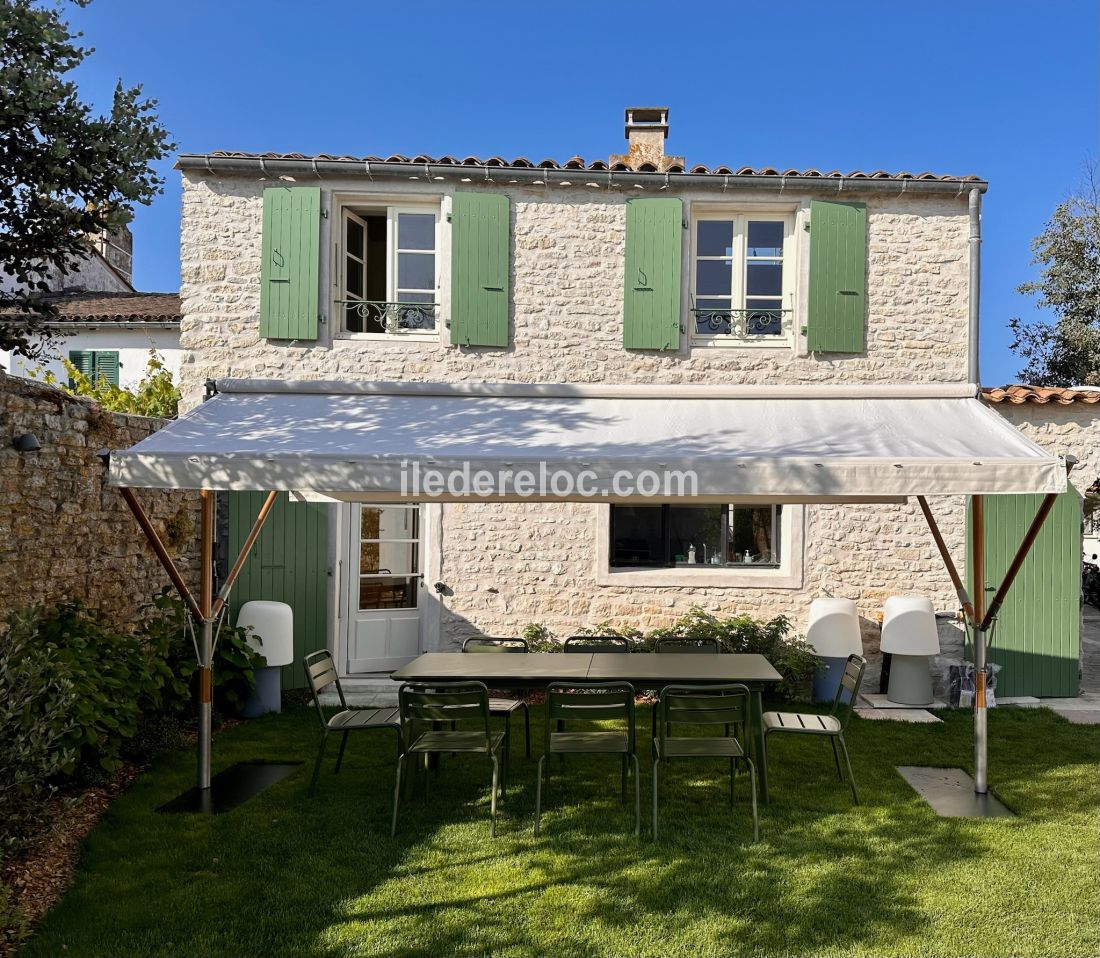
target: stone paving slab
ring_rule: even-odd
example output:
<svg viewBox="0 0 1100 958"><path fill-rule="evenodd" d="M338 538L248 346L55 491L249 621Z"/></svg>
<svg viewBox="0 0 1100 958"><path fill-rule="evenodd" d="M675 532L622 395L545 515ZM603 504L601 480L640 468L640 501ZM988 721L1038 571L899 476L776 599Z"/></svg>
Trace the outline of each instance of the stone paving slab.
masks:
<svg viewBox="0 0 1100 958"><path fill-rule="evenodd" d="M855 708L856 714L863 718L873 720L898 721L912 723L938 723L942 724L942 720L925 709L905 708L872 708Z"/></svg>
<svg viewBox="0 0 1100 958"><path fill-rule="evenodd" d="M889 710L913 710L914 706L891 702L884 693L873 693L863 692L860 696L871 708ZM947 703L941 700L935 700L924 708L938 709L947 708Z"/></svg>
<svg viewBox="0 0 1100 958"><path fill-rule="evenodd" d="M1053 708L1053 711L1073 724L1086 725L1100 725L1100 710L1071 709L1061 708Z"/></svg>

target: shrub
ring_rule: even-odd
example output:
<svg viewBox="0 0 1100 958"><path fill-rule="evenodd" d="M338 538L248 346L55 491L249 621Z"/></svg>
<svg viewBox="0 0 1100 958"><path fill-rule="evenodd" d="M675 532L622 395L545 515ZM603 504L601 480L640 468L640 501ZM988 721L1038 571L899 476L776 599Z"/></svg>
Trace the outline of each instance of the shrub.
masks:
<svg viewBox="0 0 1100 958"><path fill-rule="evenodd" d="M609 621L602 621L593 626L581 626L571 635L580 636L605 637L619 637L627 639L633 648L642 648L644 641L644 636L641 630L631 627L622 628L614 626Z"/></svg>
<svg viewBox="0 0 1100 958"><path fill-rule="evenodd" d="M194 682L198 666L188 621L189 615L183 602L166 589L153 601L153 610L139 631L139 636L152 658L152 666L161 678L157 691L148 704L149 710L188 720L194 713ZM255 688L254 670L266 666L266 659L249 644L246 630L223 624L217 639L213 666L214 706L224 714L237 715Z"/></svg>
<svg viewBox="0 0 1100 958"><path fill-rule="evenodd" d="M802 637L790 635L791 623L784 615L761 621L745 615L721 619L696 606L692 606L686 614L670 627L652 630L645 637L645 646L651 649L658 639L666 637L701 639L716 638L726 652L741 653L753 653L762 655L784 676L776 691L788 698L798 698L806 693L808 685L819 666L819 659Z"/></svg>
<svg viewBox="0 0 1100 958"><path fill-rule="evenodd" d="M542 623L532 622L526 625L522 631L522 637L527 641L530 652L562 652L562 645L557 641L549 628Z"/></svg>
<svg viewBox="0 0 1100 958"><path fill-rule="evenodd" d="M7 632L0 641L0 844L10 847L42 813L58 776L74 767L78 753L70 742L76 726L72 713L77 694L60 664L57 650L38 644L33 614L12 614L7 621Z"/></svg>

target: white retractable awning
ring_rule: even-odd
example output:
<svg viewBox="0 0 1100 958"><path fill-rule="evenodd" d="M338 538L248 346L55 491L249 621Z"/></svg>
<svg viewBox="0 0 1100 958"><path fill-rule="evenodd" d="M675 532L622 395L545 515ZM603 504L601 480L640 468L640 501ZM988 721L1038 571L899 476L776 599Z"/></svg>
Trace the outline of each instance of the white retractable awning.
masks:
<svg viewBox="0 0 1100 958"><path fill-rule="evenodd" d="M774 501L868 501L923 495L1059 492L1066 488L1066 467L977 400L975 386L726 387L300 382L222 380L214 397L128 450L111 453L111 484L129 487L299 491L360 500L418 499L581 500L629 501L689 497L704 503L758 497ZM535 490L518 489L517 475L535 473ZM676 474L692 473L695 486L676 488ZM555 488L539 485L557 475Z"/></svg>

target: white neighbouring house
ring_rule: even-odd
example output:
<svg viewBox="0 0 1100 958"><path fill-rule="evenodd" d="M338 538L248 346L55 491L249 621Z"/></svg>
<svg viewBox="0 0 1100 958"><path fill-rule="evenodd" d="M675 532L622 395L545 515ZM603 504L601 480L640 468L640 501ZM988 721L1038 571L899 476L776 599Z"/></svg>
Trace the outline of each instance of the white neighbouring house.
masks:
<svg viewBox="0 0 1100 958"><path fill-rule="evenodd" d="M965 387L971 377L969 194L987 185L976 177L689 166L666 152L667 109L627 110L628 153L603 162L457 157L337 157L220 152L179 157L183 188L180 383L186 407L199 403L210 379L709 386ZM803 629L811 598L826 594L854 598L864 618L866 650L877 653L876 614L891 594L922 591L942 610L956 609L957 600L916 505L797 504L749 500L718 505L470 502L399 505L292 503L283 497L235 592L235 604L254 598L288 600L296 612L296 654L329 645L344 676L364 677L389 670L424 650L452 647L470 634L513 635L535 620L562 636L598 622L646 628L667 624L694 604L721 614L786 615ZM1076 694L1078 587L1066 575L1081 553L1054 534L1034 555L998 628L1007 692ZM991 573L1034 509L1027 496L991 508ZM953 555L965 555L966 501L945 496L931 501ZM247 533L260 493L229 494L229 553ZM1051 529L1079 528L1080 497L1071 490L1057 508ZM1092 484L1098 469L1094 451L1060 447L1086 464L1071 477L1078 491ZM961 656L961 633L942 622L944 658ZM1081 436L1095 436L1096 415L1081 405ZM1034 419L1047 407L1020 406Z"/></svg>
<svg viewBox="0 0 1100 958"><path fill-rule="evenodd" d="M151 350L155 350L178 382L180 358L179 331L179 293L148 293L135 291L132 284L132 240L129 228L123 227L105 237L90 238L88 255L68 273L49 275L50 297L58 313L44 324L55 334L46 357L33 359L0 350L0 367L12 375L42 377L47 371L63 382L69 378L61 359L66 358L89 377L105 379L126 389L135 386L145 373ZM13 289L12 279L0 270L0 281L5 289Z"/></svg>

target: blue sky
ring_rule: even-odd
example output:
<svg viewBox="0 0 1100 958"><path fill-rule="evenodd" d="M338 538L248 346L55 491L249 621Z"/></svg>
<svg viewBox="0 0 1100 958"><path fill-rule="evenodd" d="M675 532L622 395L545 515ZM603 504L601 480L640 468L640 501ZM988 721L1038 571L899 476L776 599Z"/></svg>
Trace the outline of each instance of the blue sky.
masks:
<svg viewBox="0 0 1100 958"><path fill-rule="evenodd" d="M227 149L375 154L404 153L604 158L623 149L622 110L627 105L669 105L672 113L669 152L685 155L688 163L977 173L990 181L984 216L982 379L986 385L1012 381L1020 364L1008 349L1007 319L1035 309L1014 288L1033 274L1029 242L1097 153L1097 5L1091 0L972 0L902 4L890 0L717 5L452 2L286 2L282 0L189 0L182 4L127 0L96 0L87 9L67 8L68 17L97 51L78 72L83 91L93 102L106 104L116 78L145 85L182 152ZM166 161L166 193L135 218L135 281L140 289L178 289L179 177Z"/></svg>

